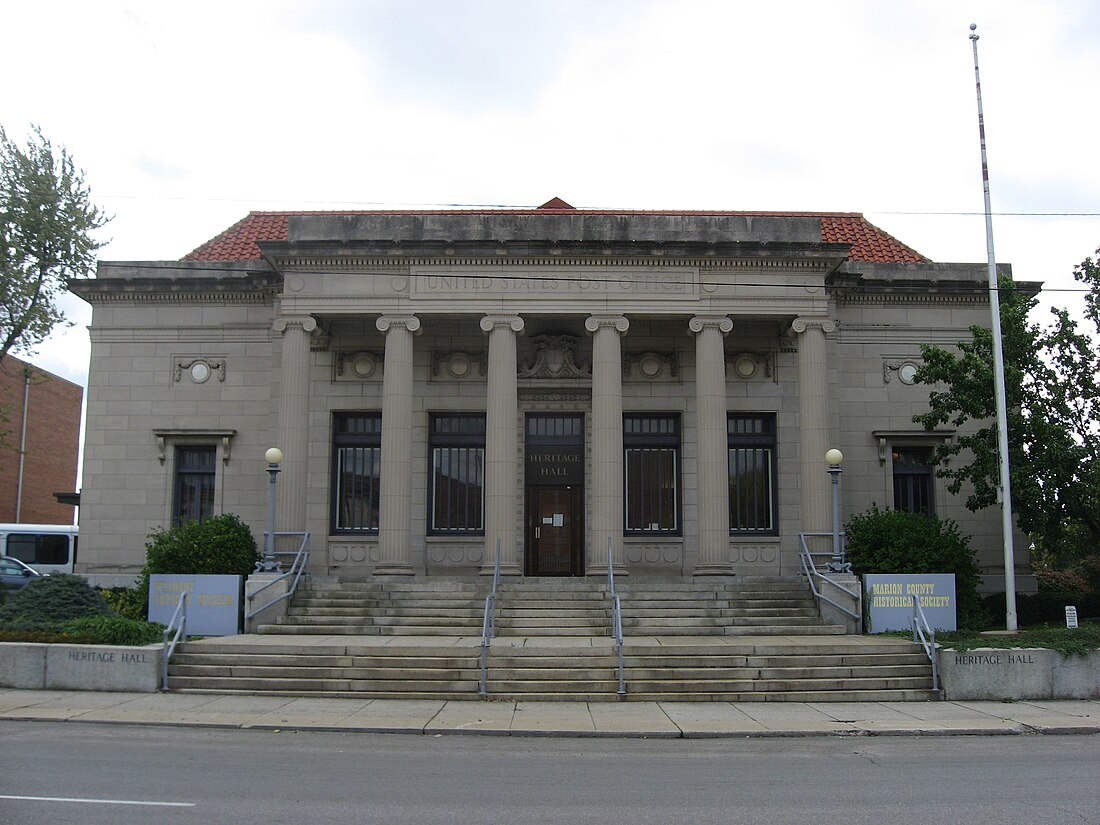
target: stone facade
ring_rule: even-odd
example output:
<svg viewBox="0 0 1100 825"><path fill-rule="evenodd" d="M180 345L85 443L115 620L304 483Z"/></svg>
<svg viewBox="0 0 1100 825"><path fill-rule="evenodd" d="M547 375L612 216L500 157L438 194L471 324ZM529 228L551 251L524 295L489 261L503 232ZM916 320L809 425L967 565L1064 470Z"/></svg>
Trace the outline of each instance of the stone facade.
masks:
<svg viewBox="0 0 1100 825"><path fill-rule="evenodd" d="M54 493L75 493L77 471L80 420L84 390L78 385L32 366L9 354L0 365L0 522L72 525L75 517L73 505L59 503ZM25 444L21 468L20 442Z"/></svg>
<svg viewBox="0 0 1100 825"><path fill-rule="evenodd" d="M278 484L278 529L310 531L314 573L346 577L467 574L490 571L498 542L506 574L604 573L609 543L617 569L632 576L776 575L798 572L799 533L831 531L831 490L823 454L833 446L844 451L843 513L894 505L898 450L922 449L954 434L919 432L911 416L926 408L928 390L908 380L922 342L950 346L989 319L984 265L930 262L856 215L589 212L554 201L544 209L463 212L255 213L180 262L100 263L97 278L72 285L94 307L87 440L81 520L81 571L104 579L133 577L142 564L145 535L172 519L179 506L180 448L207 447L209 507L237 513L261 535L266 521L265 449L276 445L285 453ZM931 508L971 533L990 589L998 587L1001 554L997 513L971 514L934 479L926 481ZM735 429L747 426L743 454L759 464L733 481ZM1026 588L1030 563L1018 542L1018 580ZM456 431L459 424L477 429L472 443ZM747 516L730 499L745 495Z"/></svg>

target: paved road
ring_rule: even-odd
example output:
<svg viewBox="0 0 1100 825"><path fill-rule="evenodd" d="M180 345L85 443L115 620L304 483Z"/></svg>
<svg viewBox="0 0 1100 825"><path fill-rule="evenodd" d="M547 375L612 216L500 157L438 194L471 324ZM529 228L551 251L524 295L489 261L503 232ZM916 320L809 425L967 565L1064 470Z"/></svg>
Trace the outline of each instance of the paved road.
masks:
<svg viewBox="0 0 1100 825"><path fill-rule="evenodd" d="M0 730L0 822L27 825L232 822L236 825L383 823L430 825L437 823L585 823L645 825L838 822L847 825L915 824L1030 825L1100 822L1100 737L895 737L686 740L620 740L386 735L355 733L204 730L42 722L8 722Z"/></svg>

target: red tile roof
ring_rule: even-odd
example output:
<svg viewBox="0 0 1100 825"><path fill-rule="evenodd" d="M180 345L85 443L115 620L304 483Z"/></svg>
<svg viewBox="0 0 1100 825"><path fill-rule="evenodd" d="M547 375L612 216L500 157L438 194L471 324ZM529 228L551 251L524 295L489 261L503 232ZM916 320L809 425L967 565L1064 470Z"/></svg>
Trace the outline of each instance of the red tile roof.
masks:
<svg viewBox="0 0 1100 825"><path fill-rule="evenodd" d="M872 224L861 213L695 211L577 210L557 197L537 209L384 210L343 212L304 211L284 212L252 212L228 229L183 257L183 261L226 261L260 259L261 255L256 240L288 241L288 219L293 216L346 214L351 215L399 215L492 214L524 215L561 214L574 211L582 214L605 215L732 216L810 217L821 219L822 242L851 244L849 259L855 261L881 263L914 263L929 262L927 258Z"/></svg>

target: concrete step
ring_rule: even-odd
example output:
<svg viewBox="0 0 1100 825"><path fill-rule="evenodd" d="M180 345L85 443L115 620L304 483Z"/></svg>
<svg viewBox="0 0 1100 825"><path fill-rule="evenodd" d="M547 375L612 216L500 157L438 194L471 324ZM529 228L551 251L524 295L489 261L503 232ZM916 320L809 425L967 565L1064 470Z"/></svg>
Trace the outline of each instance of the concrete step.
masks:
<svg viewBox="0 0 1100 825"><path fill-rule="evenodd" d="M819 691L793 691L769 693L764 692L666 693L648 693L641 691L631 692L628 684L627 701L696 702L829 702L845 703L866 702L915 702L936 701L941 698L938 691L919 689L913 690Z"/></svg>
<svg viewBox="0 0 1100 825"><path fill-rule="evenodd" d="M446 615L464 619L475 619L480 623L484 614L484 608L455 607L444 612L433 608L415 607L394 607L369 610L351 607L312 607L295 604L288 609L287 616L304 617L316 616L358 618L368 619L372 616L403 617L435 617Z"/></svg>
<svg viewBox="0 0 1100 825"><path fill-rule="evenodd" d="M769 625L756 625L728 626L724 628L724 634L728 636L742 635L746 636L789 635L799 636L814 635L845 635L847 631L843 625Z"/></svg>
<svg viewBox="0 0 1100 825"><path fill-rule="evenodd" d="M292 608L304 608L308 610L333 609L348 609L366 612L384 612L405 609L431 610L440 613L456 610L484 611L484 599L440 600L425 600L412 597L405 599L383 600L368 600L294 597Z"/></svg>
<svg viewBox="0 0 1100 825"><path fill-rule="evenodd" d="M927 668L919 665L845 667L841 666L767 667L760 668L744 667L724 667L710 664L699 666L669 666L641 667L634 665L626 665L627 678L632 684L654 680L675 680L685 682L717 680L747 680L764 682L772 680L860 679L865 678L910 678L927 679Z"/></svg>
<svg viewBox="0 0 1100 825"><path fill-rule="evenodd" d="M613 608L609 602L587 605L570 603L559 605L531 605L523 603L497 603L496 608L496 615L521 616L525 615L538 616L568 615L573 614L595 616L607 616Z"/></svg>
<svg viewBox="0 0 1100 825"><path fill-rule="evenodd" d="M342 669L355 668L405 668L432 671L478 667L478 655L452 656L417 656L412 654L393 656L331 656L298 654L290 655L232 654L199 654L177 653L173 658L171 667L190 668L213 667L292 668Z"/></svg>
<svg viewBox="0 0 1100 825"><path fill-rule="evenodd" d="M605 616L578 615L566 616L530 616L516 617L499 615L496 620L497 629L511 628L515 629L527 627L532 628L547 628L562 627L585 628L596 630L606 630L609 626L609 618Z"/></svg>
<svg viewBox="0 0 1100 825"><path fill-rule="evenodd" d="M278 625L262 625L255 629L257 633L265 635L344 635L348 636L361 635L451 636L480 637L481 633L480 623L476 628L472 626L438 626L426 625L411 627L402 625L380 626L358 626L342 624L322 625L312 625L277 624Z"/></svg>
<svg viewBox="0 0 1100 825"><path fill-rule="evenodd" d="M232 691L265 694L275 693L294 694L312 694L325 691L339 691L357 695L385 693L396 698L413 698L413 694L428 692L439 698L461 698L463 694L473 699L478 695L479 684L477 679L427 683L418 681L404 682L396 680L316 679L275 678L170 677L170 684L173 690L184 692L194 689L217 692Z"/></svg>

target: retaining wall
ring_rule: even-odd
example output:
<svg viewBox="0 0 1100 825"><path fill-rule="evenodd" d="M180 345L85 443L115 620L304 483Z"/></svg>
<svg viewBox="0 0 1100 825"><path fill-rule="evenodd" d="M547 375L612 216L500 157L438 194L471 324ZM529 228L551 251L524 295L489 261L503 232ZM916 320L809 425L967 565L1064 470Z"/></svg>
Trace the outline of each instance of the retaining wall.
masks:
<svg viewBox="0 0 1100 825"><path fill-rule="evenodd" d="M963 651L944 649L939 650L939 673L944 700L1100 699L1100 651L1092 651L1086 655L1071 654L1067 656L1050 649L995 649L986 648Z"/></svg>
<svg viewBox="0 0 1100 825"><path fill-rule="evenodd" d="M163 646L159 644L140 647L19 643L0 643L0 688L145 692L152 693L158 690Z"/></svg>

